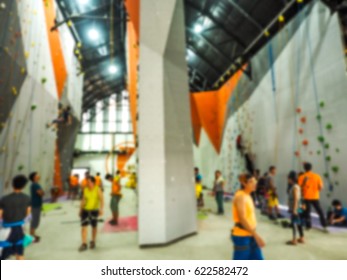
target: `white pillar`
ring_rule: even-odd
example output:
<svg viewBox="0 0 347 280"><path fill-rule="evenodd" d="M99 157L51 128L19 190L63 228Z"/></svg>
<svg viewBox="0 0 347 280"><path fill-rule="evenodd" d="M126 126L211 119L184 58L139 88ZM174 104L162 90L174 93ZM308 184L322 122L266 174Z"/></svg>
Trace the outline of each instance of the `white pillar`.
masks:
<svg viewBox="0 0 347 280"><path fill-rule="evenodd" d="M190 114L190 107L187 64L185 60L186 52L184 11L183 0L141 0L140 15L141 24L140 40L139 113L139 245L155 245L164 244L197 232L195 189L194 191L192 132Z"/></svg>

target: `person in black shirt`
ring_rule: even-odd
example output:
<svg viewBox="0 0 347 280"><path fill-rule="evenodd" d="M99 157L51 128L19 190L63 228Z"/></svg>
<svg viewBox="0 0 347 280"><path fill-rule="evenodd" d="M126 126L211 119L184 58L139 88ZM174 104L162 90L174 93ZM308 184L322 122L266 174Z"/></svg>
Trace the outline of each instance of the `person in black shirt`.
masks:
<svg viewBox="0 0 347 280"><path fill-rule="evenodd" d="M40 177L38 173L36 172L32 172L29 176L30 181L32 181L31 188L31 195L32 219L30 227L30 235L34 237L35 238L34 242L39 242L40 238L40 237L35 234L36 229L38 228L40 223L41 209L42 209L44 192L42 188L39 184Z"/></svg>
<svg viewBox="0 0 347 280"><path fill-rule="evenodd" d="M15 255L17 260L24 259L24 247L22 243L24 237L24 233L23 229L24 219L29 215L31 211L30 202L30 197L22 192L28 181L24 175L19 175L14 177L12 183L14 191L10 194L3 197L0 201L0 217L3 221L3 225L4 230L9 230L6 240L4 240L7 245L0 249L1 259L4 260L8 258L12 255Z"/></svg>

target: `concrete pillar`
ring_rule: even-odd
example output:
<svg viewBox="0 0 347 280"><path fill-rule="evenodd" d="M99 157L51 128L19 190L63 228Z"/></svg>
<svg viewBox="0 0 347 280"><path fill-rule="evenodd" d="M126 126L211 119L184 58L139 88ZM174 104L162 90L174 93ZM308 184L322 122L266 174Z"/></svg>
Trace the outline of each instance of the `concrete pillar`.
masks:
<svg viewBox="0 0 347 280"><path fill-rule="evenodd" d="M190 116L190 108L187 65L185 59L186 52L184 14L183 0L141 0L140 15L141 24L140 41L139 122L139 240L140 246L165 244L197 232L196 209L196 203L194 185L192 139L192 132Z"/></svg>

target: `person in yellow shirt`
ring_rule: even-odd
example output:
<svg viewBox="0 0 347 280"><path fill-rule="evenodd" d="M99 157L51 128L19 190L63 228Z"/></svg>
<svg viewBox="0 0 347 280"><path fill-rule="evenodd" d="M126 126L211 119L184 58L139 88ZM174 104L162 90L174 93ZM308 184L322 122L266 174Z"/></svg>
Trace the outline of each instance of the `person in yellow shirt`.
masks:
<svg viewBox="0 0 347 280"><path fill-rule="evenodd" d="M98 185L103 192L103 183L101 178L101 174L98 172L97 171L95 178L97 187Z"/></svg>
<svg viewBox="0 0 347 280"><path fill-rule="evenodd" d="M110 206L112 214L112 220L108 222L113 226L114 226L118 225L119 211L119 203L122 197L121 190L121 181L120 183L121 178L121 174L119 170L118 169L115 176L109 175L111 174L106 175L106 180L107 180L112 183L111 197L111 201Z"/></svg>
<svg viewBox="0 0 347 280"><path fill-rule="evenodd" d="M197 204L198 208L200 208L204 206L203 199L203 192L202 194L203 187L201 183L201 179L200 178L196 178L195 190L196 192Z"/></svg>
<svg viewBox="0 0 347 280"><path fill-rule="evenodd" d="M323 182L321 178L318 174L312 172L312 163L304 163L304 167L305 173L299 177L299 184L301 188L304 201L304 205L305 209L304 214L305 224L307 229L311 229L311 205L314 207L319 216L321 224L325 231L327 231L327 223L322 209L320 205L320 193L324 186Z"/></svg>
<svg viewBox="0 0 347 280"><path fill-rule="evenodd" d="M231 231L231 237L234 247L233 260L262 260L264 259L261 248L265 246L265 243L261 237L256 231L257 221L256 222L255 208L251 193L255 191L257 182L253 175L249 174L244 174L239 177L241 184L241 189L236 192L232 204L232 214L235 225Z"/></svg>
<svg viewBox="0 0 347 280"><path fill-rule="evenodd" d="M98 217L103 215L104 203L103 194L101 190L96 185L95 177L89 176L87 182L88 180L88 186L83 189L83 193L80 208L80 213L79 213L81 220L81 224L82 228L81 232L82 238L82 244L79 249L80 252L84 251L88 249L87 242L87 228L90 224L92 228L92 239L89 248L94 249L96 245L97 227Z"/></svg>

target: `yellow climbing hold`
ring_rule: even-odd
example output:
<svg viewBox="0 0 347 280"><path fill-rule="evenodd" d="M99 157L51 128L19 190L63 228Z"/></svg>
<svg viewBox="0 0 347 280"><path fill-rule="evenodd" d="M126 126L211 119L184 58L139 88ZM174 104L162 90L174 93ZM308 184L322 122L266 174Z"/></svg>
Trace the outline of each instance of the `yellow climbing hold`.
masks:
<svg viewBox="0 0 347 280"><path fill-rule="evenodd" d="M68 26L71 27L73 26L71 25L73 25L71 20L70 19L67 23Z"/></svg>
<svg viewBox="0 0 347 280"><path fill-rule="evenodd" d="M11 92L12 90L13 95L17 95L18 93L16 87L12 87Z"/></svg>
<svg viewBox="0 0 347 280"><path fill-rule="evenodd" d="M81 48L82 47L82 43L80 42L77 43L77 48Z"/></svg>
<svg viewBox="0 0 347 280"><path fill-rule="evenodd" d="M303 0L297 0L298 3L303 3Z"/></svg>
<svg viewBox="0 0 347 280"><path fill-rule="evenodd" d="M264 33L265 36L268 37L270 36L270 34L268 30L265 30Z"/></svg>
<svg viewBox="0 0 347 280"><path fill-rule="evenodd" d="M285 21L285 19L283 15L280 15L278 18L279 22L281 22L281 23Z"/></svg>
<svg viewBox="0 0 347 280"><path fill-rule="evenodd" d="M25 54L24 54L26 59L28 59L29 55L29 52L25 52Z"/></svg>
<svg viewBox="0 0 347 280"><path fill-rule="evenodd" d="M80 53L80 52L77 48L75 51L76 56L77 55L81 54Z"/></svg>
<svg viewBox="0 0 347 280"><path fill-rule="evenodd" d="M26 70L23 66L21 69L21 73L24 74L26 73Z"/></svg>

